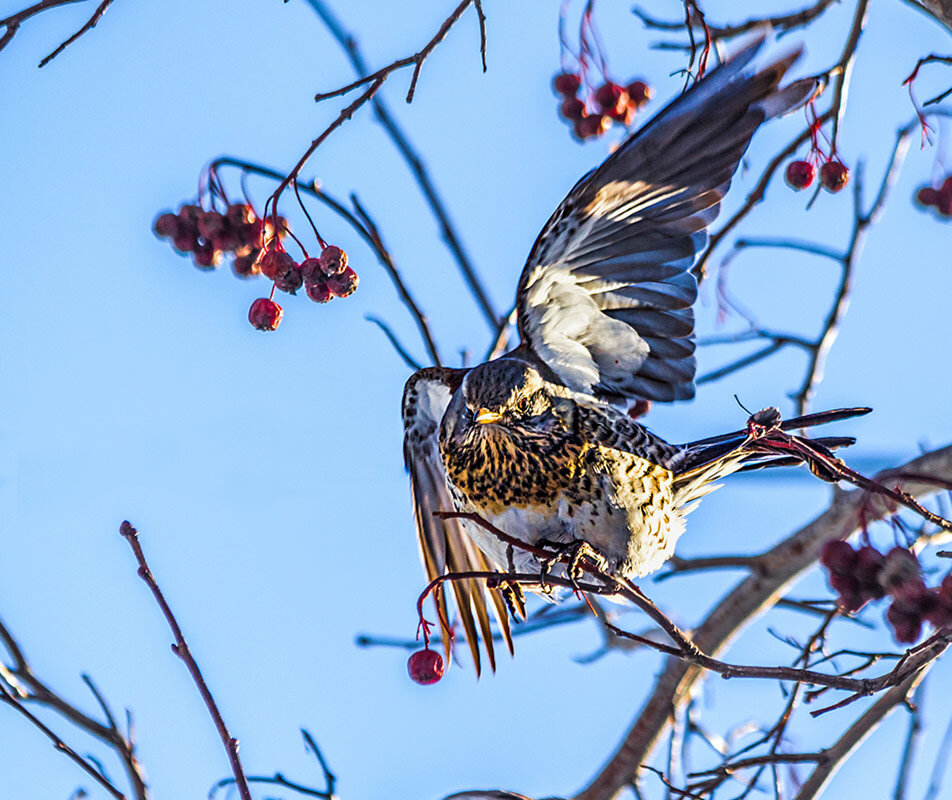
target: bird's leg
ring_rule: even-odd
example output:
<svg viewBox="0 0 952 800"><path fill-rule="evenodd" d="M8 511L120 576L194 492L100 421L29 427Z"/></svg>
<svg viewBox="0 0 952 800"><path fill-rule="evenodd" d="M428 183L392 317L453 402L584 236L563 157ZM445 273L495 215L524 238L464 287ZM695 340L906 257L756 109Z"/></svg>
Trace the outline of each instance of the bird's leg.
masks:
<svg viewBox="0 0 952 800"><path fill-rule="evenodd" d="M486 580L486 588L493 590L498 590L506 604L510 614L517 622L526 620L525 603L525 595L520 584L516 581L510 580L505 573L501 573L496 577L491 577ZM509 565L509 574L515 574L515 569L510 546L508 555Z"/></svg>
<svg viewBox="0 0 952 800"><path fill-rule="evenodd" d="M584 570L582 562L586 558L596 571L607 576L609 572L609 562L587 542L583 540L578 539L567 543L552 542L547 540L542 540L537 544L554 549L553 555L540 559L543 565L542 578L551 571L553 564L564 561L567 566L567 576L574 585L581 579Z"/></svg>

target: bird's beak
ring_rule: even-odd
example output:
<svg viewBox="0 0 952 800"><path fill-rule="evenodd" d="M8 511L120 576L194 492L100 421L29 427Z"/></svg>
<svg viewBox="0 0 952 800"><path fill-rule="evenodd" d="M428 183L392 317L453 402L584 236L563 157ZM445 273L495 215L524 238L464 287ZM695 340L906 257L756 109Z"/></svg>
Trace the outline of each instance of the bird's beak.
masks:
<svg viewBox="0 0 952 800"><path fill-rule="evenodd" d="M502 414L481 407L474 416L474 421L481 424L486 424L495 423L502 419Z"/></svg>

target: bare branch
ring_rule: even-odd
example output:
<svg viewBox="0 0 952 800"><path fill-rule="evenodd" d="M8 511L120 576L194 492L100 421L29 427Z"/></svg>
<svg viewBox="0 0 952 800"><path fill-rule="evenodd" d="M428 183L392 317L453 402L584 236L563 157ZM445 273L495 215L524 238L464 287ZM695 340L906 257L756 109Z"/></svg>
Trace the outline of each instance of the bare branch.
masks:
<svg viewBox="0 0 952 800"><path fill-rule="evenodd" d="M244 800L252 800L250 789L239 756L239 741L231 735L197 663L192 655L179 625L147 562L138 537L138 531L127 521L123 521L119 531L131 548L138 564L138 575L147 584L171 631L175 641L171 649L184 663L198 690L217 730L228 757L240 797Z"/></svg>
<svg viewBox="0 0 952 800"><path fill-rule="evenodd" d="M0 20L0 26L4 27L4 32L0 39L0 51L12 40L23 22L38 14L51 9L78 2L83 0L42 0L29 7ZM79 30L60 45L37 65L42 68L76 40L95 26L111 5L114 0L102 0L87 22Z"/></svg>
<svg viewBox="0 0 952 800"><path fill-rule="evenodd" d="M879 498L869 498L862 492L837 492L827 511L763 555L761 569L740 581L714 608L692 635L693 642L705 652L714 655L725 647L739 631L774 605L786 586L813 565L823 544L831 539L846 538L859 528L861 518L868 522L892 513L890 505ZM624 786L636 779L639 766L645 762L669 723L672 709L684 703L704 673L700 667L677 658L669 660L656 682L650 696L637 714L634 723L606 765L577 796L575 800L608 800ZM952 445L921 456L904 467L946 479L952 478ZM918 497L934 493L935 487L926 483L910 481L903 488Z"/></svg>
<svg viewBox="0 0 952 800"><path fill-rule="evenodd" d="M79 30L58 46L54 51L41 60L38 66L39 68L43 67L84 34L96 26L102 17L112 4L113 0L103 0L88 20Z"/></svg>
<svg viewBox="0 0 952 800"><path fill-rule="evenodd" d="M52 741L55 748L79 766L111 795L118 800L126 800L126 796L120 791L88 761L82 758L55 733L33 714L18 700L0 684L0 701L12 707L28 720L48 738Z"/></svg>
<svg viewBox="0 0 952 800"><path fill-rule="evenodd" d="M445 205L428 172L421 155L390 111L385 101L379 95L371 99L371 106L377 119L383 127L409 167L439 225L443 239L456 261L477 305L491 328L496 328L500 321L482 281L463 246ZM364 76L368 71L366 63L355 36L344 28L342 24L323 0L307 0L345 52L355 71ZM481 50L485 54L485 32L482 27L483 19L480 3L475 4L480 17L482 39Z"/></svg>

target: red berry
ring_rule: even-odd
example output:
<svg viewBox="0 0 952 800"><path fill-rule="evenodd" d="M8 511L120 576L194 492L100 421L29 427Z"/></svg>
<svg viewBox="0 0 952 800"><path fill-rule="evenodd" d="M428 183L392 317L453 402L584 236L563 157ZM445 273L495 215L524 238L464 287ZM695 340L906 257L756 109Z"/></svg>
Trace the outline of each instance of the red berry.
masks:
<svg viewBox="0 0 952 800"><path fill-rule="evenodd" d="M891 594L902 593L923 585L920 567L917 557L908 548L894 547L885 555L885 562L879 580L885 591Z"/></svg>
<svg viewBox="0 0 952 800"><path fill-rule="evenodd" d="M215 239L223 233L227 225L225 217L219 213L213 210L203 212L198 221L198 230L200 235L208 240Z"/></svg>
<svg viewBox="0 0 952 800"><path fill-rule="evenodd" d="M323 279L324 275L319 258L309 257L302 261L299 265L305 284L315 283Z"/></svg>
<svg viewBox="0 0 952 800"><path fill-rule="evenodd" d="M250 307L248 317L249 321L256 329L264 331L274 331L279 325L283 316L283 311L282 307L268 298L259 298L254 301Z"/></svg>
<svg viewBox="0 0 952 800"><path fill-rule="evenodd" d="M197 236L190 232L181 230L173 237L173 245L175 249L182 253L193 252L199 247Z"/></svg>
<svg viewBox="0 0 952 800"><path fill-rule="evenodd" d="M625 89L629 97L629 103L637 110L647 103L653 96L653 92L649 86L644 82L639 80L629 83Z"/></svg>
<svg viewBox="0 0 952 800"><path fill-rule="evenodd" d="M611 118L606 115L590 115L576 121L573 127L576 137L582 140L590 138L596 138L604 134L610 127L612 123Z"/></svg>
<svg viewBox="0 0 952 800"><path fill-rule="evenodd" d="M820 551L819 562L831 572L844 573L850 571L855 563L856 553L847 542L837 539L826 542Z"/></svg>
<svg viewBox="0 0 952 800"><path fill-rule="evenodd" d="M815 169L813 165L807 161L801 160L797 160L789 163L786 168L785 175L785 182L792 188L798 191L808 188L813 182L815 175Z"/></svg>
<svg viewBox="0 0 952 800"><path fill-rule="evenodd" d="M336 275L342 273L346 267L348 261L346 252L340 248L329 244L322 252L319 259L321 271L328 276Z"/></svg>
<svg viewBox="0 0 952 800"><path fill-rule="evenodd" d="M931 187L926 186L919 189L916 196L917 203L925 207L934 206L938 204L939 196L939 192Z"/></svg>
<svg viewBox="0 0 952 800"><path fill-rule="evenodd" d="M334 296L325 278L322 275L316 282L307 282L305 286L307 296L316 303L325 303L331 300Z"/></svg>
<svg viewBox="0 0 952 800"><path fill-rule="evenodd" d="M259 247L261 235L264 229L264 223L259 218L238 227L237 232L240 243L245 246L250 247Z"/></svg>
<svg viewBox="0 0 952 800"><path fill-rule="evenodd" d="M410 678L418 684L425 685L433 684L442 678L444 671L444 664L442 656L437 652L429 649L425 649L414 653L409 657L407 665Z"/></svg>
<svg viewBox="0 0 952 800"><path fill-rule="evenodd" d="M944 577L938 589L940 597L944 602L952 603L952 573L950 573Z"/></svg>
<svg viewBox="0 0 952 800"><path fill-rule="evenodd" d="M886 616L887 620L894 629L895 638L900 642L905 643L912 643L918 640L921 634L922 620L920 616L906 613L899 609L893 604L887 610Z"/></svg>
<svg viewBox="0 0 952 800"><path fill-rule="evenodd" d="M577 74L571 73L560 73L555 76L553 80L553 87L556 93L566 97L572 97L576 95L581 86L581 79Z"/></svg>
<svg viewBox="0 0 952 800"><path fill-rule="evenodd" d="M628 104L628 95L626 89L612 82L606 82L595 91L594 100L604 113L611 115L622 113Z"/></svg>
<svg viewBox="0 0 952 800"><path fill-rule="evenodd" d="M585 114L585 105L579 98L571 97L564 100L561 106L560 112L563 118L570 121L576 121L582 118Z"/></svg>
<svg viewBox="0 0 952 800"><path fill-rule="evenodd" d="M263 252L258 262L258 266L262 274L271 280L276 281L282 278L288 273L290 269L297 266L293 259L284 250L270 249Z"/></svg>
<svg viewBox="0 0 952 800"><path fill-rule="evenodd" d="M236 255L232 262L232 270L238 277L245 278L251 277L259 273L260 271L256 263L259 253L255 249L245 255Z"/></svg>
<svg viewBox="0 0 952 800"><path fill-rule="evenodd" d="M626 127L630 126L633 122L636 114L636 108L634 104L630 102L623 108L614 112L609 112L609 116L615 121Z"/></svg>
<svg viewBox="0 0 952 800"><path fill-rule="evenodd" d="M153 225L153 230L157 236L167 238L172 238L177 235L179 228L179 222L178 217L174 214L166 212L157 217Z"/></svg>
<svg viewBox="0 0 952 800"><path fill-rule="evenodd" d="M245 224L253 222L256 218L253 208L249 205L245 204L233 204L228 207L225 216L229 225L238 228Z"/></svg>
<svg viewBox="0 0 952 800"><path fill-rule="evenodd" d="M179 209L178 216L180 227L193 231L197 234L199 221L204 212L200 206L191 204L186 204Z"/></svg>
<svg viewBox="0 0 952 800"><path fill-rule="evenodd" d="M198 244L193 253L193 260L196 267L206 270L213 269L219 265L221 260L222 255L221 251L216 249L210 243Z"/></svg>
<svg viewBox="0 0 952 800"><path fill-rule="evenodd" d="M848 184L850 175L848 168L840 162L831 160L823 164L820 169L820 181L823 187L828 191L832 193L836 193L842 190Z"/></svg>
<svg viewBox="0 0 952 800"><path fill-rule="evenodd" d="M297 265L293 265L284 273L275 280L275 286L280 290L292 294L296 294L297 290L303 285L303 278L300 270Z"/></svg>
<svg viewBox="0 0 952 800"><path fill-rule="evenodd" d="M854 573L864 593L873 598L881 598L884 593L879 578L885 563L885 558L882 553L870 546L863 546L856 552L854 568Z"/></svg>
<svg viewBox="0 0 952 800"><path fill-rule="evenodd" d="M937 192L937 201L936 206L940 215L948 217L948 216L952 216L952 186L948 189L944 186Z"/></svg>
<svg viewBox="0 0 952 800"><path fill-rule="evenodd" d="M346 267L339 275L331 275L326 277L327 284L331 291L337 296L343 298L348 296L354 292L358 288L359 279L357 275L350 267Z"/></svg>

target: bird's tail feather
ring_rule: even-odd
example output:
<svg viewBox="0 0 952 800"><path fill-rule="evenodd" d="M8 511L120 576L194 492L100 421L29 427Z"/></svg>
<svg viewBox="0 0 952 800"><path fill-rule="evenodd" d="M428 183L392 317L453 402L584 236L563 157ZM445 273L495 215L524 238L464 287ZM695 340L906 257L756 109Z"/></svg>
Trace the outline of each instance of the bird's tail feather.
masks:
<svg viewBox="0 0 952 800"><path fill-rule="evenodd" d="M756 437L752 438L750 430L744 430L692 442L682 446L682 456L675 468L674 487L676 504L681 507L683 513L688 513L700 498L719 487L715 482L734 472L747 471L777 466L791 466L804 462L796 456L767 453L756 447ZM868 407L838 409L797 417L781 422L777 427L782 431L802 429L864 415L872 411ZM851 437L822 437L808 440L811 446L832 457L832 449L853 445L856 441Z"/></svg>

